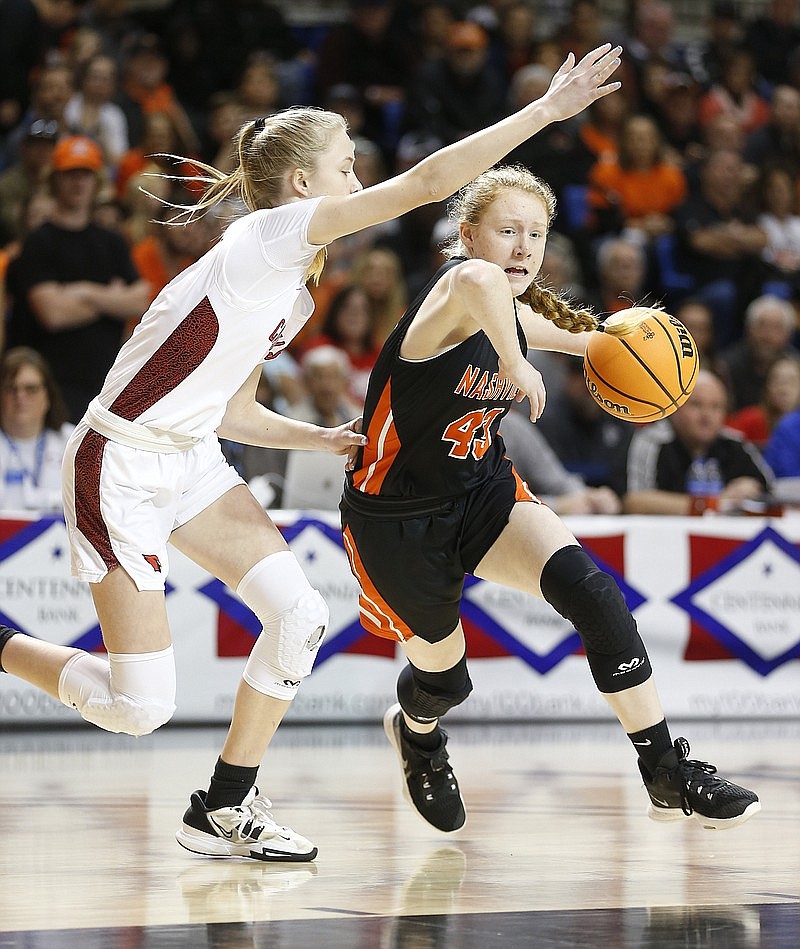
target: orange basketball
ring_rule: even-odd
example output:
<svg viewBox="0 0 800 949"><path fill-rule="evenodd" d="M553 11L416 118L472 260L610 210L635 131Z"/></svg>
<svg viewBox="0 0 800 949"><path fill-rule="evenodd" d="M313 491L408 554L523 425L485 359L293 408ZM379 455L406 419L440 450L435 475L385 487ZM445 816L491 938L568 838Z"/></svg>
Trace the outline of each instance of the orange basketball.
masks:
<svg viewBox="0 0 800 949"><path fill-rule="evenodd" d="M629 335L615 336L607 332L593 332L590 336L584 358L584 377L590 393L602 408L614 417L633 422L648 422L669 416L687 400L693 389L698 371L698 357L695 342L688 331L679 320L665 312L645 307L636 307L614 315L605 322L607 327L636 315L644 317L641 322Z"/></svg>

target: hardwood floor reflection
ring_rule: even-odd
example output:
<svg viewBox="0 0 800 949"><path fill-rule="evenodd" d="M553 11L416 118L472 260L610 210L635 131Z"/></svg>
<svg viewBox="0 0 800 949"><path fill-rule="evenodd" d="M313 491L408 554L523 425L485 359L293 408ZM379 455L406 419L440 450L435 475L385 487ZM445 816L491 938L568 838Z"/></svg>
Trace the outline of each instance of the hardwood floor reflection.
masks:
<svg viewBox="0 0 800 949"><path fill-rule="evenodd" d="M690 738L693 756L713 761L723 774L759 791L764 811L747 824L729 832L706 832L694 821L666 827L650 822L632 750L616 725L451 725L449 747L470 815L466 827L456 835L439 835L409 810L400 792L398 764L379 726L284 726L261 769L260 783L275 803L276 816L317 842L321 853L314 864L284 865L201 858L181 850L172 837L191 790L205 785L223 737L222 729L168 728L142 739L105 734L87 726L72 730L0 731L0 949L166 949L173 946L215 949L448 949L593 946L656 949L695 947L795 949L800 945L800 722L686 723L674 731Z"/></svg>

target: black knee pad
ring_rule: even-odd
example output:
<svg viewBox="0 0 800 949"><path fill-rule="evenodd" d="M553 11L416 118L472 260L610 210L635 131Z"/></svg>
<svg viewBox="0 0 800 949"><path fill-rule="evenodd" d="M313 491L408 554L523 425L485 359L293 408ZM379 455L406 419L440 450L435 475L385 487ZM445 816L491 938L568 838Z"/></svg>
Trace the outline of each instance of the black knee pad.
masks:
<svg viewBox="0 0 800 949"><path fill-rule="evenodd" d="M429 672L418 669L409 662L399 675L397 685L397 697L402 709L410 718L422 724L430 723L441 717L452 708L462 703L471 692L473 687L467 670L466 655L455 666L448 670L440 672Z"/></svg>
<svg viewBox="0 0 800 949"><path fill-rule="evenodd" d="M615 581L606 573L601 571L580 546L568 546L556 552L547 562L542 571L540 585L544 598L565 618L572 623L582 640L593 677L599 690L605 693L619 692L644 682L651 676L652 671L647 653L634 620Z"/></svg>

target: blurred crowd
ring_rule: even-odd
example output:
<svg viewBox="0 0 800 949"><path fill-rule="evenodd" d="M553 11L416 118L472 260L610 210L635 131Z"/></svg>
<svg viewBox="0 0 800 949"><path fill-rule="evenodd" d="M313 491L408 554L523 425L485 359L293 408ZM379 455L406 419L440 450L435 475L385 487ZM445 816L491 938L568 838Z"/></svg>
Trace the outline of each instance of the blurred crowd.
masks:
<svg viewBox="0 0 800 949"><path fill-rule="evenodd" d="M800 0L695 3L690 41L667 1L629 0L615 20L597 0L451 2L352 0L332 22L292 24L280 6L257 0L172 0L148 5L120 0L3 0L0 4L0 322L0 508L57 507L58 446L96 394L116 354L160 289L219 239L228 215L215 213L178 227L153 194L189 206L199 196L179 181L196 159L226 171L235 165L231 138L243 122L295 104L315 104L344 114L356 144L356 173L366 187L541 96L569 51L579 56L608 40L623 45L622 89L569 122L551 126L508 157L549 181L559 202L540 281L604 315L638 303L660 303L685 323L696 339L703 369L695 396L670 419L639 428L605 414L586 392L580 359L531 353L548 386L548 411L535 427L513 412L502 429L511 456L533 489L562 513L666 513L754 507L800 476ZM397 318L442 262L440 247L453 232L444 206L435 204L333 244L315 296L315 314L288 351L265 366L259 398L276 411L327 426L359 415L370 369ZM268 506L281 504L287 476L287 453L226 445L230 458Z"/></svg>

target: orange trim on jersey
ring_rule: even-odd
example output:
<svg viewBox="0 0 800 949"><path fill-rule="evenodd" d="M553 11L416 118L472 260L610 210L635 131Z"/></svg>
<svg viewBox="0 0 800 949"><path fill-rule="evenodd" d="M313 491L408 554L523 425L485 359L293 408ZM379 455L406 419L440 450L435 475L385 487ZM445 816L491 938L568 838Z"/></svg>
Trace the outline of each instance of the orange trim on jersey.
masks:
<svg viewBox="0 0 800 949"><path fill-rule="evenodd" d="M370 633L390 640L404 642L415 635L408 626L392 609L377 590L368 575L359 555L349 527L345 527L343 534L344 544L352 572L358 581L361 589L359 600L360 623Z"/></svg>
<svg viewBox="0 0 800 949"><path fill-rule="evenodd" d="M512 464L512 472L514 476L516 484L515 497L515 501L528 501L538 503L542 503L538 497L532 492L525 481L521 478Z"/></svg>
<svg viewBox="0 0 800 949"><path fill-rule="evenodd" d="M395 428L391 408L391 381L384 389L377 404L366 433L368 442L363 451L362 466L353 476L353 484L356 489L368 494L379 494L386 476L401 446L400 440Z"/></svg>

